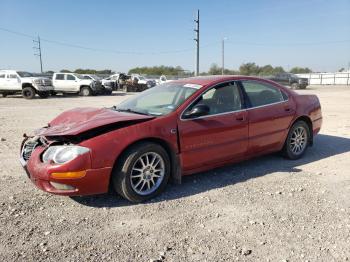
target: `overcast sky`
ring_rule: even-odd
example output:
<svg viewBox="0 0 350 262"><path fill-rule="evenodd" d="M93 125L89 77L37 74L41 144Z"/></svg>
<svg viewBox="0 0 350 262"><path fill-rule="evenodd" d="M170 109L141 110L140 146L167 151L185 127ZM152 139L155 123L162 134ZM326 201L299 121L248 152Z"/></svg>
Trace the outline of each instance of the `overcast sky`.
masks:
<svg viewBox="0 0 350 262"><path fill-rule="evenodd" d="M167 65L180 66L188 70L194 70L194 16L197 8L201 11L200 71L206 71L212 63L221 64L221 38L227 37L225 48L225 63L227 68L236 69L244 62L255 62L260 65L271 64L275 66L280 65L287 69L297 66L309 67L316 71L333 71L350 64L350 0L302 0L286 1L274 0L268 1L254 0L237 1L229 0L203 1L188 0L164 1L148 0L109 1L103 0L96 1L78 0L73 1L23 0L2 0L0 4L0 68L5 69L10 68L38 72L40 68L38 58L34 56L32 37L39 35L42 39L42 49L44 70L74 69L79 68L108 69L124 72L133 67L140 66Z"/></svg>

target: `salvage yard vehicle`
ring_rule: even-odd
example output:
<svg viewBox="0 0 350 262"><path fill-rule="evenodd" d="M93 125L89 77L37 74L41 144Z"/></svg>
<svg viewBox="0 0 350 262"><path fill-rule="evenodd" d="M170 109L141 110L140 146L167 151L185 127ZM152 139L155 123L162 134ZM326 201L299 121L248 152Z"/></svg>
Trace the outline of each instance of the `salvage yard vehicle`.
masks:
<svg viewBox="0 0 350 262"><path fill-rule="evenodd" d="M146 85L148 89L149 88L156 86L156 81L152 79L148 79L143 76L142 76L138 74L132 74L131 77L132 81L139 83L137 84Z"/></svg>
<svg viewBox="0 0 350 262"><path fill-rule="evenodd" d="M154 197L165 188L169 180L180 183L183 176L248 159L254 157L274 152L281 152L287 159L297 159L303 156L308 146L313 144L313 138L320 130L322 122L321 105L316 95L300 95L289 89L272 81L246 76L209 76L190 78L169 82L144 91L111 108L78 108L67 111L56 117L46 126L34 132L34 136L26 137L22 143L20 160L29 177L38 188L50 193L69 196L98 194L107 192L110 186L122 196L132 202L141 202Z"/></svg>
<svg viewBox="0 0 350 262"><path fill-rule="evenodd" d="M43 77L34 77L33 74L27 72L11 70L0 70L0 93L4 97L15 94L21 93L24 98L29 99L33 99L37 93L41 98L47 98L50 94L53 89L52 82L50 79Z"/></svg>
<svg viewBox="0 0 350 262"><path fill-rule="evenodd" d="M101 93L104 94L108 95L112 94L113 89L111 84L109 84L110 82L105 81L103 82L98 76L91 74L84 74L82 75L84 79L89 79L95 81L100 85L102 85L102 89Z"/></svg>
<svg viewBox="0 0 350 262"><path fill-rule="evenodd" d="M293 89L306 89L306 88L308 85L308 79L306 78L302 78L294 74L284 72L286 73L281 73L268 77L267 78L280 84L285 86L289 86Z"/></svg>
<svg viewBox="0 0 350 262"><path fill-rule="evenodd" d="M100 94L104 91L101 83L91 79L86 79L82 76L78 74L74 73L54 73L53 78L53 82L54 90L53 94L60 93L66 94L69 93L74 93L79 94L82 96L87 96Z"/></svg>

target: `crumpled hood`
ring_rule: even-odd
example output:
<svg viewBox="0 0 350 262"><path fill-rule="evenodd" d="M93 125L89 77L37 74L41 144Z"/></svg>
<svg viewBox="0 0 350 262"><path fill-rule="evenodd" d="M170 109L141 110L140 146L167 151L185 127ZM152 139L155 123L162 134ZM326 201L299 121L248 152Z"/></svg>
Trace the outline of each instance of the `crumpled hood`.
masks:
<svg viewBox="0 0 350 262"><path fill-rule="evenodd" d="M142 121L149 120L155 118L152 116L143 115L133 114L135 113L120 112L105 108L97 109L99 108L91 108L76 108L65 112L61 114L51 121L47 127L42 128L35 131L35 135L44 136L73 136L94 129L112 124L119 123L135 121L135 123Z"/></svg>

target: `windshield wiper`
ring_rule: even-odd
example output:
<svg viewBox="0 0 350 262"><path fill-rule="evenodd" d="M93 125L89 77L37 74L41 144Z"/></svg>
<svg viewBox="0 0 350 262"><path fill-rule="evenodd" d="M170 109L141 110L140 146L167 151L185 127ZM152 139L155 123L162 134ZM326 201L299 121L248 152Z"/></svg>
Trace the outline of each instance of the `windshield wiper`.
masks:
<svg viewBox="0 0 350 262"><path fill-rule="evenodd" d="M113 108L113 110L120 112L125 112L138 114L145 115L149 115L148 113L137 111L129 108L125 109L121 109L116 107L116 106L111 107Z"/></svg>

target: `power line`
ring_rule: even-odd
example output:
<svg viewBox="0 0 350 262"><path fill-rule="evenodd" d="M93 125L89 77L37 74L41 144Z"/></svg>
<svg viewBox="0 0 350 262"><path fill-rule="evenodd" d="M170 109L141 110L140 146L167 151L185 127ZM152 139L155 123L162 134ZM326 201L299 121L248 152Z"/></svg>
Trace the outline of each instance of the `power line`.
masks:
<svg viewBox="0 0 350 262"><path fill-rule="evenodd" d="M42 37L40 41L63 46L91 51L100 52L119 54L138 55L155 55L168 54L177 53L192 52L193 50L192 48L180 49L176 50L154 51L145 52L131 51L123 51L106 49L102 49L84 46L59 41L43 38ZM3 31L20 36L33 39L37 39L37 37L32 35L27 34L15 31L0 27L0 30Z"/></svg>

